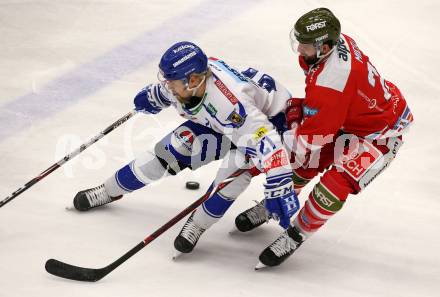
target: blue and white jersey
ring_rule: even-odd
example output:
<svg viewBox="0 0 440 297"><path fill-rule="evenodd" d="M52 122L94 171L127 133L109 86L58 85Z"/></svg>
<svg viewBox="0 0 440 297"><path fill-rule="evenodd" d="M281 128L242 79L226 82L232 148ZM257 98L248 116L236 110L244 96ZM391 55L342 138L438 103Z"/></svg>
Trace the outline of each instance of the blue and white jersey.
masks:
<svg viewBox="0 0 440 297"><path fill-rule="evenodd" d="M208 63L211 73L206 79L206 85L205 92L201 101L198 105L188 110L165 88L160 84L149 86L151 95L150 97L151 113L158 113L161 109L173 105L181 116L192 121L210 128L226 136L244 153L256 158L260 168L266 172L280 172L272 169L290 165L288 154L283 145L280 136L269 119L285 110L286 102L291 96L290 92L282 85L269 76L252 68L239 72L221 60L210 58Z"/></svg>

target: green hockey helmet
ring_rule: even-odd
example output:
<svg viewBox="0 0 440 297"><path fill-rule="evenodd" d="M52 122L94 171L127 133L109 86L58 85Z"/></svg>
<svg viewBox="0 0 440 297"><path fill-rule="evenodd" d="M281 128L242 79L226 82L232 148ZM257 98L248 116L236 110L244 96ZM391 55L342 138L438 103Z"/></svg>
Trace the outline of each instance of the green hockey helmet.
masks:
<svg viewBox="0 0 440 297"><path fill-rule="evenodd" d="M341 33L341 26L339 21L333 13L328 8L317 8L305 14L298 19L295 24L294 27L290 33L290 37L292 48L296 51L294 47L299 43L304 44L312 44L317 50L324 43L328 44L331 48L336 45Z"/></svg>

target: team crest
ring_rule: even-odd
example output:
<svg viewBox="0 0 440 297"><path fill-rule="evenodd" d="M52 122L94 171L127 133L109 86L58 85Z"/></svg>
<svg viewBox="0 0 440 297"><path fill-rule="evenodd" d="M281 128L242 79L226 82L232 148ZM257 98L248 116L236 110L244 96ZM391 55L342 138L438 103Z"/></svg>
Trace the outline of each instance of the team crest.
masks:
<svg viewBox="0 0 440 297"><path fill-rule="evenodd" d="M227 120L228 120L234 124L234 127L240 127L244 124L245 120L245 118L238 114L238 113L234 111L228 116Z"/></svg>

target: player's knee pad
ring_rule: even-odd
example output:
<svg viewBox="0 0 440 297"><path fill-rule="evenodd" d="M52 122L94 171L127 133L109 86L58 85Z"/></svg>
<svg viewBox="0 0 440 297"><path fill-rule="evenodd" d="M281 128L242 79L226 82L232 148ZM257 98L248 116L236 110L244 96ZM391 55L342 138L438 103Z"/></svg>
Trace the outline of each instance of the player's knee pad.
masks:
<svg viewBox="0 0 440 297"><path fill-rule="evenodd" d="M249 185L251 181L253 175L249 172L244 172L233 180L232 182L218 192L224 197L228 197L226 198L230 200L235 200L240 194L244 192Z"/></svg>
<svg viewBox="0 0 440 297"><path fill-rule="evenodd" d="M176 158L175 154L172 153L168 147L161 142L160 142L155 145L154 152L163 168L171 175L175 175L184 169L188 167L188 165L182 162Z"/></svg>
<svg viewBox="0 0 440 297"><path fill-rule="evenodd" d="M160 179L168 174L167 170L162 164L156 154L150 151L146 151L134 160L133 169L136 176L141 179L141 181L147 184Z"/></svg>
<svg viewBox="0 0 440 297"><path fill-rule="evenodd" d="M214 160L217 160L223 157L231 147L232 145L229 139L211 129L190 121L187 121L178 127L172 132L163 138L155 147L155 153L162 165L167 169L169 173L174 175L186 168L196 169Z"/></svg>

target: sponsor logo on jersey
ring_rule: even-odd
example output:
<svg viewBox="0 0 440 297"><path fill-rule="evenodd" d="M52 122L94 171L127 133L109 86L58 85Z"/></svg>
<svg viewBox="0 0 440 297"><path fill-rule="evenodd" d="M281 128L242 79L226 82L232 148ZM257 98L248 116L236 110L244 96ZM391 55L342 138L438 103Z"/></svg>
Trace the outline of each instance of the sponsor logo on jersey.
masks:
<svg viewBox="0 0 440 297"><path fill-rule="evenodd" d="M214 83L227 99L234 105L238 103L238 99L235 96L226 86L220 79L217 79Z"/></svg>
<svg viewBox="0 0 440 297"><path fill-rule="evenodd" d="M258 129L257 130L254 134L254 140L258 141L260 139L266 135L268 131L266 127L263 126Z"/></svg>
<svg viewBox="0 0 440 297"><path fill-rule="evenodd" d="M357 92L357 93L367 104L369 109L375 109L381 112L385 112L383 111L385 110L377 106L377 100L373 98L369 98L365 93L358 89Z"/></svg>
<svg viewBox="0 0 440 297"><path fill-rule="evenodd" d="M194 142L194 135L192 131L187 129L182 128L175 131L174 132L177 142L184 146L187 150L191 152L192 150L192 146Z"/></svg>
<svg viewBox="0 0 440 297"><path fill-rule="evenodd" d="M306 26L306 28L307 32L316 30L317 29L325 28L326 26L326 21L322 21L320 22L311 24L311 25Z"/></svg>
<svg viewBox="0 0 440 297"><path fill-rule="evenodd" d="M217 71L222 71L220 67L219 67L214 63L210 63L209 66L213 69Z"/></svg>
<svg viewBox="0 0 440 297"><path fill-rule="evenodd" d="M320 72L317 73L315 85L324 87L332 89L337 91L343 93L347 85L348 81L352 68L351 58L351 54L348 48L347 42L343 35L338 42L337 48L333 54L329 58L325 63L320 63L318 67ZM313 80L311 83L313 84Z"/></svg>
<svg viewBox="0 0 440 297"><path fill-rule="evenodd" d="M226 70L235 78L239 80L239 81L248 82L248 79L242 74L238 71L231 67L223 61L222 60L218 60L214 62Z"/></svg>
<svg viewBox="0 0 440 297"><path fill-rule="evenodd" d="M176 67L193 57L198 53L194 52L196 51L192 52L188 54L179 60L174 63L173 62L173 67Z"/></svg>
<svg viewBox="0 0 440 297"><path fill-rule="evenodd" d="M343 61L347 62L349 57L350 51L346 45L344 39L341 37L338 42L337 44L338 56L343 59Z"/></svg>
<svg viewBox="0 0 440 297"><path fill-rule="evenodd" d="M363 58L362 52L360 50L357 45L355 41L351 39L349 39L350 44L352 45L356 60L357 60L361 63L363 64L362 58Z"/></svg>
<svg viewBox="0 0 440 297"><path fill-rule="evenodd" d="M340 157L337 163L337 167L342 167L344 171L350 175L355 181L359 181L364 174L383 156L381 152L373 145L367 141L362 141L357 148Z"/></svg>
<svg viewBox="0 0 440 297"><path fill-rule="evenodd" d="M238 114L238 113L234 111L228 116L227 120L228 120L233 123L236 128L240 127L244 124L245 120L245 118Z"/></svg>
<svg viewBox="0 0 440 297"><path fill-rule="evenodd" d="M272 169L288 165L289 164L289 160L286 153L284 149L279 149L279 150L272 154L269 158L264 161L264 172L266 172Z"/></svg>
<svg viewBox="0 0 440 297"><path fill-rule="evenodd" d="M303 115L309 117L313 116L317 114L319 110L316 108L311 108L306 105L303 105Z"/></svg>
<svg viewBox="0 0 440 297"><path fill-rule="evenodd" d="M217 109L210 103L208 103L208 105L206 107L207 112L213 117L215 117L215 116L217 113Z"/></svg>

